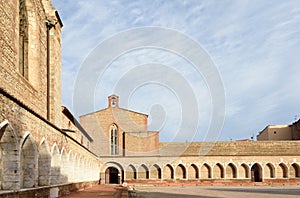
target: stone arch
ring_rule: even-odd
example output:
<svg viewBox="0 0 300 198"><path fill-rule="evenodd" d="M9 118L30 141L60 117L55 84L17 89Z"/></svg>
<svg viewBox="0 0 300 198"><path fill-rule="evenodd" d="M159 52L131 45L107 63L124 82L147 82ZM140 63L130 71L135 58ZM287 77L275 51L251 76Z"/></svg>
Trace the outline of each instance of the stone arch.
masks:
<svg viewBox="0 0 300 198"><path fill-rule="evenodd" d="M201 179L206 179L211 178L211 167L207 164L206 163L202 165L201 168Z"/></svg>
<svg viewBox="0 0 300 198"><path fill-rule="evenodd" d="M188 179L198 179L199 177L199 172L198 168L195 164L191 164L188 169Z"/></svg>
<svg viewBox="0 0 300 198"><path fill-rule="evenodd" d="M296 163L293 163L293 165L292 163L290 167L290 171L289 174L290 172L289 177L292 178L296 178L300 177L300 166Z"/></svg>
<svg viewBox="0 0 300 198"><path fill-rule="evenodd" d="M124 169L122 165L116 162L108 162L104 164L101 169L101 172L105 174L105 182L106 184L113 183L119 183L119 184L124 182Z"/></svg>
<svg viewBox="0 0 300 198"><path fill-rule="evenodd" d="M80 153L76 153L74 167L74 181L80 181L81 173L81 163L82 157Z"/></svg>
<svg viewBox="0 0 300 198"><path fill-rule="evenodd" d="M156 164L155 164L151 167L150 172L151 179L161 179L161 175L162 177L161 172L161 168Z"/></svg>
<svg viewBox="0 0 300 198"><path fill-rule="evenodd" d="M250 177L249 174L249 166L246 164L244 163L240 165L239 170L239 178L243 179L244 178L249 178Z"/></svg>
<svg viewBox="0 0 300 198"><path fill-rule="evenodd" d="M184 165L180 164L176 167L175 171L176 177L176 179L186 179L186 167L185 169Z"/></svg>
<svg viewBox="0 0 300 198"><path fill-rule="evenodd" d="M68 181L69 170L68 163L69 163L68 160L68 154L66 150L64 149L66 148L62 148L60 158L60 165L61 169L60 174L61 172L60 178L60 182L63 183L67 183Z"/></svg>
<svg viewBox="0 0 300 198"><path fill-rule="evenodd" d="M137 179L137 172L135 167L131 164L126 168L126 179L128 180Z"/></svg>
<svg viewBox="0 0 300 198"><path fill-rule="evenodd" d="M60 173L61 169L60 164L60 157L59 150L55 142L51 150L51 169L50 184L52 185L61 183L60 182Z"/></svg>
<svg viewBox="0 0 300 198"><path fill-rule="evenodd" d="M232 163L229 163L226 168L226 178L228 179L237 178L237 170L236 166Z"/></svg>
<svg viewBox="0 0 300 198"><path fill-rule="evenodd" d="M38 167L38 171L39 175L38 180L38 185L41 186L45 186L49 185L50 181L50 174L51 160L51 156L50 154L48 145L45 139L46 138L43 138L39 147Z"/></svg>
<svg viewBox="0 0 300 198"><path fill-rule="evenodd" d="M75 181L74 175L75 173L75 163L76 155L73 150L70 150L68 154L68 168L69 176L68 180L71 182Z"/></svg>
<svg viewBox="0 0 300 198"><path fill-rule="evenodd" d="M20 149L20 154L21 174L21 180L20 178L21 185L20 183L21 188L27 188L36 187L38 183L38 155L37 148L34 142L31 137L29 132L27 132L21 140L20 143L21 148Z"/></svg>
<svg viewBox="0 0 300 198"><path fill-rule="evenodd" d="M258 163L256 163L252 165L251 168L251 180L254 182L262 182L263 177L262 174L262 166Z"/></svg>
<svg viewBox="0 0 300 198"><path fill-rule="evenodd" d="M173 167L169 164L168 164L164 166L163 171L163 179L174 179L174 171Z"/></svg>
<svg viewBox="0 0 300 198"><path fill-rule="evenodd" d="M264 169L264 178L275 178L275 168L273 164L269 163L267 163Z"/></svg>
<svg viewBox="0 0 300 198"><path fill-rule="evenodd" d="M213 178L216 179L224 178L224 167L219 163L217 163L213 168Z"/></svg>
<svg viewBox="0 0 300 198"><path fill-rule="evenodd" d="M0 176L0 182L1 184L0 189L5 190L16 190L19 188L18 183L19 181L20 169L18 161L17 161L19 157L19 151L17 135L7 120L2 121L0 124L0 161L2 165L0 168L1 173Z"/></svg>
<svg viewBox="0 0 300 198"><path fill-rule="evenodd" d="M277 178L287 178L288 176L288 168L284 163L280 163L277 168L277 173L276 171Z"/></svg>
<svg viewBox="0 0 300 198"><path fill-rule="evenodd" d="M143 165L139 166L138 171L138 179L149 179L149 170L146 165L142 164Z"/></svg>

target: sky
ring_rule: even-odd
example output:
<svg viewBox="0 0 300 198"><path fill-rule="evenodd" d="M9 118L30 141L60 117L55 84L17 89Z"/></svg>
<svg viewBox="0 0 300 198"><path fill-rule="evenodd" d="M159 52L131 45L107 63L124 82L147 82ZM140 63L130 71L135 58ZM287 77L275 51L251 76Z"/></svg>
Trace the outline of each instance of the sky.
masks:
<svg viewBox="0 0 300 198"><path fill-rule="evenodd" d="M62 31L62 86L63 102L77 117L107 107L107 97L112 94L120 95L120 107L144 113L149 115L149 130L160 131L160 141L227 141L254 138L266 125L289 124L300 118L299 102L300 98L300 0L222 0L151 0L100 0L52 0L52 4L58 11L64 25Z"/></svg>

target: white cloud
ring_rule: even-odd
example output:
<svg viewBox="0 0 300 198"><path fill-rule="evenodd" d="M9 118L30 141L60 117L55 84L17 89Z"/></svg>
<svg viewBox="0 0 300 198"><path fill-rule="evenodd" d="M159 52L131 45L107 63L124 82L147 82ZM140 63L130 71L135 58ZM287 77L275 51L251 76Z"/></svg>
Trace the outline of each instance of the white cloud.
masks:
<svg viewBox="0 0 300 198"><path fill-rule="evenodd" d="M297 90L300 85L298 78L300 71L299 67L300 57L300 2L296 0L281 1L277 0L241 1L237 0L225 1L183 1L179 0L155 1L111 1L53 0L54 5L58 8L64 23L63 34L63 100L67 106L72 106L72 95L75 76L87 55L101 42L112 35L124 30L136 27L151 26L157 26L175 29L186 34L201 44L209 53L215 62L223 80L226 92L226 120L221 136L222 141L229 138L238 139L254 135L267 124L291 122L294 115L300 115L297 104L300 99L300 94ZM96 107L105 107L107 95L112 93L115 84L121 77L138 65L149 63L158 63L173 67L189 81L200 105L201 121L209 124L211 113L211 104L209 91L202 77L198 75L186 61L174 54L160 50L139 50L124 55L110 65L105 76L99 81L95 97L100 97ZM156 102L164 102L163 100L153 102L153 96L163 95L164 91L156 89L155 93L148 94L145 102L149 107ZM133 110L150 111L138 103L134 103L130 106ZM176 122L176 118L171 113L169 123ZM207 125L200 125L201 131L206 131ZM174 130L170 127L165 127L164 132ZM173 112L169 107L165 107L166 112ZM180 47L183 43L177 42L173 44ZM176 99L170 103L176 105ZM167 141L167 135L162 140ZM197 135L200 140L203 136Z"/></svg>

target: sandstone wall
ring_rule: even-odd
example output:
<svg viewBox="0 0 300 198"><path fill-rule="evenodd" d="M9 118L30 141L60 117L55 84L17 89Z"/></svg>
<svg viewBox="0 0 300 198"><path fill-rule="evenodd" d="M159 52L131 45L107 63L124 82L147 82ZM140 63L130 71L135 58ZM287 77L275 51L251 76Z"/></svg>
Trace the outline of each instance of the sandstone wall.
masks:
<svg viewBox="0 0 300 198"><path fill-rule="evenodd" d="M147 120L148 116L144 114L134 112L117 107L109 107L109 108L85 115L80 117L80 122L87 131L91 136L95 140L91 146L91 150L98 155L106 156L110 155L110 127L114 124L116 124L118 128L118 146L119 150L118 155L121 156L123 155L122 147L123 149L123 132L139 132L147 130Z"/></svg>
<svg viewBox="0 0 300 198"><path fill-rule="evenodd" d="M49 0L12 0L8 1L0 0L0 154L0 190L13 190L17 192L25 188L36 188L40 186L50 186L65 183L99 180L98 158L84 146L79 141L77 136L70 136L62 131L63 116L61 106L61 30L62 24L59 17ZM24 32L19 32L23 28ZM25 63L20 65L21 61Z"/></svg>
<svg viewBox="0 0 300 198"><path fill-rule="evenodd" d="M158 155L159 146L159 133L157 132L126 132L124 137L125 139L125 148L124 155L127 156L137 156Z"/></svg>
<svg viewBox="0 0 300 198"><path fill-rule="evenodd" d="M47 16L44 10L44 6L41 1L26 1L28 22L28 53L28 76L26 77L21 75L19 71L19 56L20 52L19 33L19 23L20 19L19 12L19 0L14 0L8 1L0 0L0 7L0 70L0 88L16 98L37 113L46 118L47 116L47 33L46 20L52 20L55 25L50 31L50 41L51 45L50 49L51 53L50 62L51 66L50 70L51 86L50 84L51 102L51 111L50 113L52 122L59 126L60 125L61 87L61 43L60 39L61 33L61 23L56 23L58 19L55 16L55 11L53 7L48 5L51 10L48 10L49 14ZM49 4L49 1L44 1Z"/></svg>

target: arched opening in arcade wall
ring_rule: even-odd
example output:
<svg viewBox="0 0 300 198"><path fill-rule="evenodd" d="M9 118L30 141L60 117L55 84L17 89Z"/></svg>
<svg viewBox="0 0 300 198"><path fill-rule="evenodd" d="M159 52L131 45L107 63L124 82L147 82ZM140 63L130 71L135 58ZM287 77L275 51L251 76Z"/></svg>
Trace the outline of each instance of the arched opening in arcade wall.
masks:
<svg viewBox="0 0 300 198"><path fill-rule="evenodd" d="M293 163L290 168L290 173L289 177L292 178L296 178L300 177L300 166L298 164L294 163Z"/></svg>
<svg viewBox="0 0 300 198"><path fill-rule="evenodd" d="M133 165L129 165L126 169L126 179L129 180L137 179L137 173L136 169Z"/></svg>
<svg viewBox="0 0 300 198"><path fill-rule="evenodd" d="M251 181L256 182L262 182L262 169L260 165L256 163L251 167Z"/></svg>
<svg viewBox="0 0 300 198"><path fill-rule="evenodd" d="M120 182L120 175L121 175L118 169L114 167L108 167L105 172L105 183L108 184L120 184L121 180Z"/></svg>
<svg viewBox="0 0 300 198"><path fill-rule="evenodd" d="M161 179L162 177L162 172L160 167L156 164L155 164L151 167L150 171L150 175L151 179Z"/></svg>

